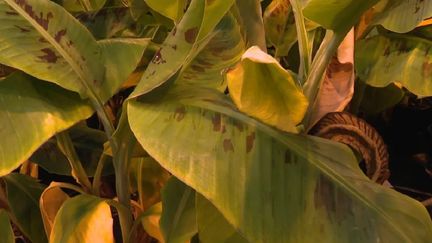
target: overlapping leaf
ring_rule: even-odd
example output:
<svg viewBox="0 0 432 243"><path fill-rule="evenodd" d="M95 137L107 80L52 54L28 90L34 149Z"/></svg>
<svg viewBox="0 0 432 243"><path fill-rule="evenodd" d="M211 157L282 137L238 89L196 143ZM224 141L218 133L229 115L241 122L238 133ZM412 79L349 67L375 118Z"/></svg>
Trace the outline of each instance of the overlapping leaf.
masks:
<svg viewBox="0 0 432 243"><path fill-rule="evenodd" d="M304 9L304 13L305 17L319 24L328 29L343 33L348 31L353 26L357 23L363 13L370 8L380 0L365 0L361 1L355 0L330 0L326 1L318 0L309 0L305 5Z"/></svg>
<svg viewBox="0 0 432 243"><path fill-rule="evenodd" d="M131 160L130 169L130 178L132 190L138 192L139 202L143 210L147 210L151 206L155 204L161 200L160 191L170 177L170 174L157 163L153 158L149 157L145 157L143 158L135 158Z"/></svg>
<svg viewBox="0 0 432 243"><path fill-rule="evenodd" d="M204 197L198 194L196 196L196 208L198 228L198 232L199 238L201 242L212 243L247 243L248 241L241 236L232 225L230 225L221 213Z"/></svg>
<svg viewBox="0 0 432 243"><path fill-rule="evenodd" d="M260 50L257 46L248 49L248 51L243 55L241 63L226 74L230 95L237 106L241 111L261 120L266 123L285 131L293 132L297 131L295 126L302 120L308 105L307 99L295 83L294 77L279 64L274 58Z"/></svg>
<svg viewBox="0 0 432 243"><path fill-rule="evenodd" d="M66 201L58 212L54 222L50 237L50 243L65 243L88 242L114 243L113 228L113 222L109 205L102 199L93 196L85 195L80 195Z"/></svg>
<svg viewBox="0 0 432 243"><path fill-rule="evenodd" d="M395 0L397 1L381 0L375 8L371 10L369 14L373 16L373 18L370 18L373 24L380 24L387 29L394 32L403 33L410 31L413 29L426 18L432 17L432 1L416 0Z"/></svg>
<svg viewBox="0 0 432 243"><path fill-rule="evenodd" d="M263 19L265 28L267 43L268 46L275 46L275 57L287 56L289 51L292 47L297 41L297 35L294 16L291 5L289 0L277 0L270 3L265 10ZM309 21L305 19L305 26L308 31L310 31L318 27L316 23Z"/></svg>
<svg viewBox="0 0 432 243"><path fill-rule="evenodd" d="M74 93L65 90L55 85L40 81L23 74L17 73L0 82L0 117L2 118L0 122L0 136L7 139L0 140L0 175L5 175L17 167L28 158L36 149L57 132L64 130L81 120L88 118L92 113L91 108Z"/></svg>
<svg viewBox="0 0 432 243"><path fill-rule="evenodd" d="M15 243L13 231L10 222L9 217L7 213L4 209L0 209L0 231L2 234L2 242L7 243Z"/></svg>
<svg viewBox="0 0 432 243"><path fill-rule="evenodd" d="M102 86L104 75L104 65L102 61L102 53L97 43L88 30L75 19L62 7L48 0L28 0L22 1L0 0L0 15L1 23L0 30L2 34L0 38L0 62L22 70L38 78L55 83L67 89L78 92L84 96L89 94L86 86L93 86L95 92Z"/></svg>
<svg viewBox="0 0 432 243"><path fill-rule="evenodd" d="M117 76L110 78L113 72L123 73L126 65L132 62L136 65L141 56L146 44L128 41L109 41L98 44L89 31L63 8L49 0L28 0L24 1L0 0L0 18L2 23L0 30L3 33L0 38L0 63L22 70L40 79L56 83L64 88L80 93L84 97L92 97L104 101L111 97L119 82L123 82L135 66L127 74L123 79L118 80ZM124 52L132 55L130 59L125 59L121 62L115 58ZM113 62L121 67L112 66ZM123 42L123 45L118 44Z"/></svg>
<svg viewBox="0 0 432 243"><path fill-rule="evenodd" d="M158 51L146 70L140 82L130 97L135 98L145 94L159 87L169 81L175 80L180 70L184 64L188 63L195 57L197 53L194 47L196 43L204 39L214 28L231 7L233 0L223 1L209 1L193 0L190 4L187 11L177 26L171 32L163 44L161 49Z"/></svg>
<svg viewBox="0 0 432 243"><path fill-rule="evenodd" d="M144 0L150 8L151 8L162 15L163 15L177 22L179 20L180 20L185 10L187 1L185 0Z"/></svg>
<svg viewBox="0 0 432 243"><path fill-rule="evenodd" d="M8 201L9 206L18 226L23 234L34 243L47 243L47 238L45 234L44 227L41 214L39 210L39 198L45 187L32 178L26 176L21 174L9 174L3 178L5 183Z"/></svg>
<svg viewBox="0 0 432 243"><path fill-rule="evenodd" d="M362 173L352 152L345 146L317 138L286 134L282 134L235 111L232 104L215 92L201 89L187 93L182 90L167 95L164 102L156 103L142 103L135 101L128 103L128 111L131 128L138 140L151 155L173 174L211 201L227 220L251 242L353 242L387 241L392 242L427 242L432 232L432 223L424 207L419 203L394 191L373 183ZM166 143L173 139L176 143Z"/></svg>
<svg viewBox="0 0 432 243"><path fill-rule="evenodd" d="M162 233L166 242L179 243L189 241L197 232L195 202L195 192L189 187L176 178L171 178L162 191L162 205L163 209L160 221L160 225Z"/></svg>
<svg viewBox="0 0 432 243"><path fill-rule="evenodd" d="M216 27L209 40L199 44L201 50L198 55L194 58L190 64L185 67L180 79L176 83L190 84L196 86L209 87L217 89L223 92L227 86L222 73L227 69L231 67L240 60L241 56L245 50L245 44L242 36L240 27L235 18L231 14L227 14Z"/></svg>
<svg viewBox="0 0 432 243"><path fill-rule="evenodd" d="M40 197L39 203L45 230L46 235L50 236L55 217L57 213L63 204L69 197L66 193L61 190L61 188L55 186L54 187L52 183L49 187L44 190Z"/></svg>
<svg viewBox="0 0 432 243"><path fill-rule="evenodd" d="M390 35L379 35L358 42L356 52L356 68L358 76L368 84L375 87L384 87L393 82L398 82L412 92L420 96L432 96L432 52L430 47L432 42L429 40L408 35L392 34Z"/></svg>

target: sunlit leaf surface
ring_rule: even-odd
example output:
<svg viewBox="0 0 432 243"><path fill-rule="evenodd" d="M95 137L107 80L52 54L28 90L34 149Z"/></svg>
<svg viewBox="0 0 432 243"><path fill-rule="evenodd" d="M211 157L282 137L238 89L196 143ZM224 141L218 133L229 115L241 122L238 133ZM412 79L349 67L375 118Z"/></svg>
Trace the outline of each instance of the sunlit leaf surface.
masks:
<svg viewBox="0 0 432 243"><path fill-rule="evenodd" d="M52 243L67 243L86 242L114 243L113 230L113 222L109 205L102 199L93 196L85 195L79 195L66 201L58 212L52 229L49 242Z"/></svg>
<svg viewBox="0 0 432 243"><path fill-rule="evenodd" d="M5 175L14 169L27 159L37 148L57 132L61 131L71 126L76 122L90 116L92 112L89 106L74 93L66 91L52 84L45 83L25 75L17 73L0 82L0 116L2 119L0 122L0 136L8 139L0 140L0 175Z"/></svg>
<svg viewBox="0 0 432 243"><path fill-rule="evenodd" d="M231 103L215 91L201 89L185 91L180 89L178 93L173 89L163 102L151 103L130 102L128 106L129 121L133 132L146 151L174 175L212 202L228 221L251 242L354 242L386 241L391 242L427 242L432 232L432 223L424 207L418 202L394 191L376 184L369 180L358 166L356 158L348 147L325 140L304 136L281 133L249 118L237 112ZM177 141L167 144L167 140Z"/></svg>
<svg viewBox="0 0 432 243"><path fill-rule="evenodd" d="M42 217L46 234L48 237L51 233L55 217L58 211L63 204L69 197L66 193L61 190L61 188L53 186L52 187L52 183L49 187L44 190L40 197L39 204Z"/></svg>

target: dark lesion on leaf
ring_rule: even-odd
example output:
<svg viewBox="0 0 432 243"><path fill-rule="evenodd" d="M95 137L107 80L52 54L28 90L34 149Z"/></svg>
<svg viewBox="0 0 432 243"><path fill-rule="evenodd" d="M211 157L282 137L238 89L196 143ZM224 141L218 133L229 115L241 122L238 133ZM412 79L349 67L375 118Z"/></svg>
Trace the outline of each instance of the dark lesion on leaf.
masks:
<svg viewBox="0 0 432 243"><path fill-rule="evenodd" d="M296 164L297 162L297 160L290 150L285 150L284 159L284 163L287 164Z"/></svg>
<svg viewBox="0 0 432 243"><path fill-rule="evenodd" d="M67 31L66 29L63 29L59 31L55 34L54 39L58 42L60 42L62 38L62 37L66 35Z"/></svg>
<svg viewBox="0 0 432 243"><path fill-rule="evenodd" d="M231 139L224 139L223 142L223 146L224 152L234 151L234 147L232 143Z"/></svg>
<svg viewBox="0 0 432 243"><path fill-rule="evenodd" d="M19 15L17 12L13 11L5 11L5 13L6 15L15 16Z"/></svg>
<svg viewBox="0 0 432 243"><path fill-rule="evenodd" d="M45 54L41 56L38 56L39 59L45 62L50 63L56 63L58 59L58 57L52 49L48 48L44 48L40 50Z"/></svg>
<svg viewBox="0 0 432 243"><path fill-rule="evenodd" d="M48 30L48 26L50 21L53 17L53 13L52 12L48 12L45 18L43 12L38 13L40 14L35 13L32 6L26 2L28 1L26 0L15 0L16 3L32 18L40 25L46 30Z"/></svg>
<svg viewBox="0 0 432 243"><path fill-rule="evenodd" d="M29 27L24 27L17 25L13 25L18 29L19 29L21 33L26 33L31 31Z"/></svg>
<svg viewBox="0 0 432 243"><path fill-rule="evenodd" d="M184 119L186 112L186 108L183 106L179 106L181 107L176 108L174 115L174 118L177 120L175 121L180 121Z"/></svg>
<svg viewBox="0 0 432 243"><path fill-rule="evenodd" d="M152 63L157 64L162 64L166 63L166 61L162 56L162 52L161 54L162 48L160 48L156 53L153 59L152 58Z"/></svg>
<svg viewBox="0 0 432 243"><path fill-rule="evenodd" d="M255 140L255 132L252 132L251 134L246 137L246 152L248 153L253 149Z"/></svg>
<svg viewBox="0 0 432 243"><path fill-rule="evenodd" d="M220 114L216 114L212 117L213 131L218 131L216 132L220 131L222 126L221 121L221 116Z"/></svg>
<svg viewBox="0 0 432 243"><path fill-rule="evenodd" d="M190 43L188 44L192 44L194 43L198 33L198 27L195 27L188 29L184 34L186 42Z"/></svg>
<svg viewBox="0 0 432 243"><path fill-rule="evenodd" d="M336 188L335 184L331 181L324 175L320 175L317 180L315 189L314 194L314 202L315 208L324 208L323 211L327 213L329 218L333 219L340 223L348 218L354 214L353 209L354 204L351 198L343 191L338 188Z"/></svg>

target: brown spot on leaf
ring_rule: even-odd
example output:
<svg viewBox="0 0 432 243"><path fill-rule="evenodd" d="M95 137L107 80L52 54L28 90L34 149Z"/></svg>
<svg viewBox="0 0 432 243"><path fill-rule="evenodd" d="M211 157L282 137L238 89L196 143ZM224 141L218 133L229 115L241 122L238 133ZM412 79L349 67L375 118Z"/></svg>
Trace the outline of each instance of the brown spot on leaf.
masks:
<svg viewBox="0 0 432 243"><path fill-rule="evenodd" d="M14 16L18 15L18 13L14 11L5 11L5 14L8 15Z"/></svg>
<svg viewBox="0 0 432 243"><path fill-rule="evenodd" d="M221 115L219 114L215 114L212 118L213 127L213 131L220 131L221 129Z"/></svg>
<svg viewBox="0 0 432 243"><path fill-rule="evenodd" d="M56 63L58 59L58 57L52 49L48 48L45 48L40 50L45 54L37 57L41 59L41 60L46 62L49 63Z"/></svg>
<svg viewBox="0 0 432 243"><path fill-rule="evenodd" d="M171 49L177 50L177 45L175 44L171 46L173 48Z"/></svg>
<svg viewBox="0 0 432 243"><path fill-rule="evenodd" d="M246 152L249 153L252 149L254 145L255 137L255 132L252 132L251 134L246 137Z"/></svg>
<svg viewBox="0 0 432 243"><path fill-rule="evenodd" d="M152 63L157 64L166 63L166 62L163 58L161 52L162 48L158 50L155 55L153 59L152 58Z"/></svg>
<svg viewBox="0 0 432 243"><path fill-rule="evenodd" d="M196 27L188 29L185 33L184 32L186 42L190 43L188 44L193 44L197 36L198 32L198 28Z"/></svg>
<svg viewBox="0 0 432 243"><path fill-rule="evenodd" d="M424 77L430 77L432 74L432 62L429 62L428 60L424 62L422 67L424 75Z"/></svg>
<svg viewBox="0 0 432 243"><path fill-rule="evenodd" d="M296 160L294 159L290 150L286 150L285 152L284 159L284 163L287 164L291 164L296 163Z"/></svg>
<svg viewBox="0 0 432 243"><path fill-rule="evenodd" d="M180 121L184 119L186 111L185 107L183 106L179 106L181 107L176 108L175 112L174 117L176 120L176 121Z"/></svg>
<svg viewBox="0 0 432 243"><path fill-rule="evenodd" d="M232 143L231 139L224 139L223 143L223 147L225 152L234 151L234 147Z"/></svg>
<svg viewBox="0 0 432 243"><path fill-rule="evenodd" d="M30 29L28 28L23 27L16 25L14 25L15 27L19 29L21 33L23 33L30 32Z"/></svg>
<svg viewBox="0 0 432 243"><path fill-rule="evenodd" d="M175 36L177 31L177 29L175 26L172 31L172 35Z"/></svg>
<svg viewBox="0 0 432 243"><path fill-rule="evenodd" d="M38 39L39 42L44 43L48 43L48 42L45 38L41 37Z"/></svg>
<svg viewBox="0 0 432 243"><path fill-rule="evenodd" d="M24 11L40 25L46 30L48 29L49 22L53 17L53 16L52 12L48 12L44 18L44 12L41 12L38 14L34 12L33 8L29 3L28 5L27 0L15 0L15 1L20 7L24 9Z"/></svg>
<svg viewBox="0 0 432 243"><path fill-rule="evenodd" d="M202 73L206 71L205 70L203 67L196 65L192 65L191 67L194 71Z"/></svg>
<svg viewBox="0 0 432 243"><path fill-rule="evenodd" d="M65 36L67 31L66 29L63 29L59 31L55 34L54 39L58 42L60 42L63 36Z"/></svg>
<svg viewBox="0 0 432 243"><path fill-rule="evenodd" d="M234 120L233 123L234 126L241 132L243 132L244 128L243 124L242 124L239 122Z"/></svg>
<svg viewBox="0 0 432 243"><path fill-rule="evenodd" d="M323 207L329 218L335 219L338 222L345 220L351 215L353 215L353 203L351 197L347 196L345 192L337 188L334 183L321 174L316 183L314 195L314 200L315 208Z"/></svg>

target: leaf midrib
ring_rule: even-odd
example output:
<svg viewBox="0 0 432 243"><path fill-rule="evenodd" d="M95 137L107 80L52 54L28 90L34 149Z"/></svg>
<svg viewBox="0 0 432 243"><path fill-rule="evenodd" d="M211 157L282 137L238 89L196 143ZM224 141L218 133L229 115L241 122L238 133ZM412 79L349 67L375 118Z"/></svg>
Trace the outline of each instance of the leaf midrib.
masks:
<svg viewBox="0 0 432 243"><path fill-rule="evenodd" d="M101 104L100 98L96 95L95 91L90 87L91 80L88 80L88 75L82 72L82 71L75 62L74 60L51 35L48 31L47 31L41 26L23 9L13 0L4 0L7 4L13 8L20 16L30 23L33 28L54 47L54 48L66 61L70 66L74 72L79 78L81 85L85 88L85 92L90 98L95 99Z"/></svg>

